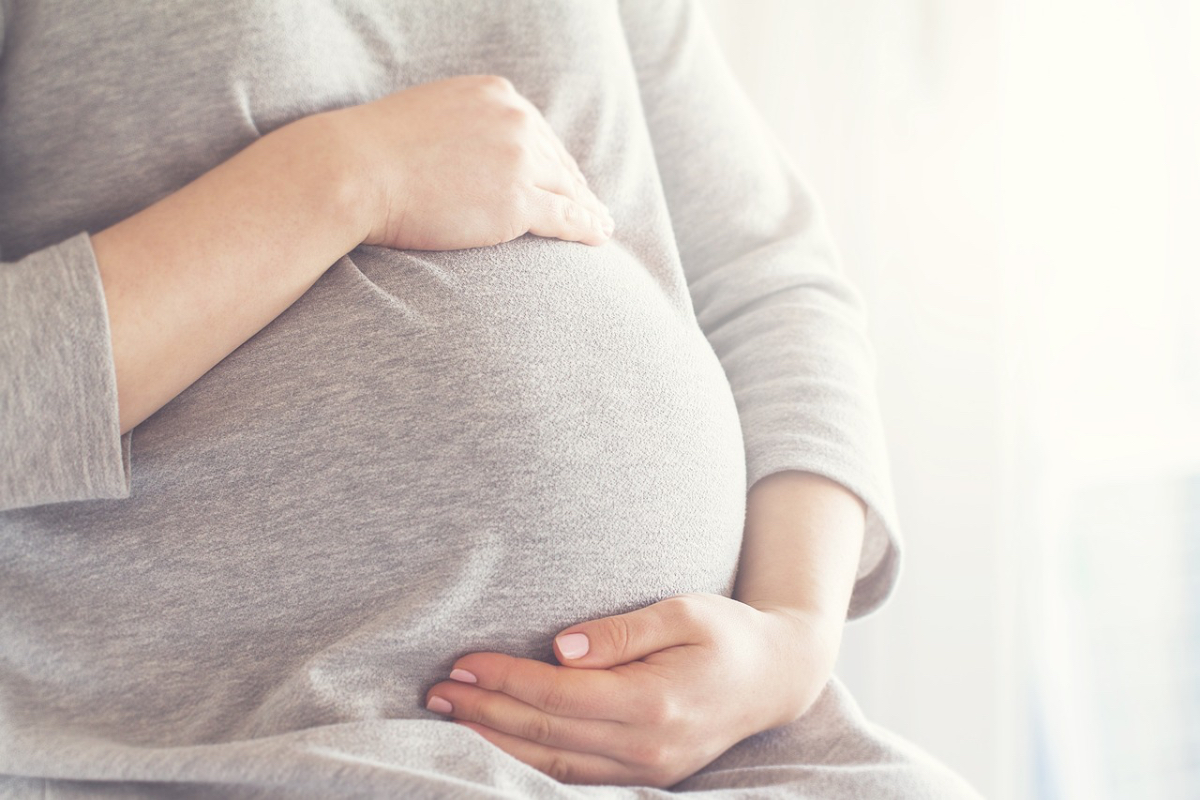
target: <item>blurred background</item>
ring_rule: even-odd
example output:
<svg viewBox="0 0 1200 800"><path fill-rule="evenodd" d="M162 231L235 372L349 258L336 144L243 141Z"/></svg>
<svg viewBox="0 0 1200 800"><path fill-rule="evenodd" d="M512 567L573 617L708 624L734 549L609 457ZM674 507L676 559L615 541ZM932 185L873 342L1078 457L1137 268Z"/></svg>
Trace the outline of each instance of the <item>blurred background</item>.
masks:
<svg viewBox="0 0 1200 800"><path fill-rule="evenodd" d="M702 0L732 69L823 204L849 274L866 296L906 556L898 591L881 611L848 627L839 670L870 718L911 739L960 772L990 799L1178 800L1200 796L1200 1L1181 0Z"/></svg>

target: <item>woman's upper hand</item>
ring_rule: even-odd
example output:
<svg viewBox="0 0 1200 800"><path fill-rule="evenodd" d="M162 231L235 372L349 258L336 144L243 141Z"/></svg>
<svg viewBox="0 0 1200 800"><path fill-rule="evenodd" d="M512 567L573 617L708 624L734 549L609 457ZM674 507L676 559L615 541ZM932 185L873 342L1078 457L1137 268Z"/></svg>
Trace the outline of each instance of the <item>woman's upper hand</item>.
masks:
<svg viewBox="0 0 1200 800"><path fill-rule="evenodd" d="M496 245L527 233L596 245L605 243L613 225L608 211L588 187L580 169L537 108L502 77L493 75L465 75L411 87L365 104L316 115L332 122L337 147L345 149L372 202L361 205L367 215L364 243L400 249L447 250Z"/></svg>
<svg viewBox="0 0 1200 800"><path fill-rule="evenodd" d="M554 646L562 667L495 653L474 653L458 659L449 678L428 690L427 707L471 728L519 760L565 783L670 786L695 773L737 742L755 733L796 720L816 700L832 673L844 620L831 620L783 609L759 609L719 595L688 594L674 596L634 612L571 626L558 635Z"/></svg>

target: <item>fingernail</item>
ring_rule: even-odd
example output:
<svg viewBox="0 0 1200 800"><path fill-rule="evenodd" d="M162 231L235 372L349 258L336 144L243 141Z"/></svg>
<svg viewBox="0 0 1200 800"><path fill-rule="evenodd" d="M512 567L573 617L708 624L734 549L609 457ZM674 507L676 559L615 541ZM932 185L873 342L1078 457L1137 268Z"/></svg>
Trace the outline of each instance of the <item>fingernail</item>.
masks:
<svg viewBox="0 0 1200 800"><path fill-rule="evenodd" d="M472 673L463 669L456 668L449 674L450 679L462 682L474 684L477 683L477 677Z"/></svg>
<svg viewBox="0 0 1200 800"><path fill-rule="evenodd" d="M568 659L575 659L583 657L588 653L589 647L589 642L587 636L581 633L573 633L558 637L556 640L560 651L563 656Z"/></svg>
<svg viewBox="0 0 1200 800"><path fill-rule="evenodd" d="M435 695L431 697L427 704L427 709L436 713L443 714L450 714L453 709L452 704L443 698Z"/></svg>

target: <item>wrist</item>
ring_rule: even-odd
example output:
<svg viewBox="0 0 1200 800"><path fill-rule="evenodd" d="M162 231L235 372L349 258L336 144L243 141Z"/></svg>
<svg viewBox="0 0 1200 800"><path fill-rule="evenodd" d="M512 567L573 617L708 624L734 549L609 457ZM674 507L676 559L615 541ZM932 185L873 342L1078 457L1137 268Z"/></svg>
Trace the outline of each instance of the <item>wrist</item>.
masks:
<svg viewBox="0 0 1200 800"><path fill-rule="evenodd" d="M845 620L843 616L811 609L779 605L746 603L759 612L768 647L768 657L774 669L776 692L773 702L774 717L770 722L770 728L790 723L802 716L812 705L832 675L840 647Z"/></svg>
<svg viewBox="0 0 1200 800"><path fill-rule="evenodd" d="M779 604L772 602L758 602L752 601L744 603L765 615L778 621L787 635L787 641L811 645L814 638L827 650L831 650L834 658L839 647L846 621L845 615L830 610Z"/></svg>
<svg viewBox="0 0 1200 800"><path fill-rule="evenodd" d="M321 196L325 209L327 222L335 228L346 245L343 253L348 252L369 238L374 221L381 216L377 213L379 193L371 171L362 162L357 149L352 146L344 113L352 109L339 109L302 118L268 134L275 147L283 151L285 163L297 165L296 174Z"/></svg>

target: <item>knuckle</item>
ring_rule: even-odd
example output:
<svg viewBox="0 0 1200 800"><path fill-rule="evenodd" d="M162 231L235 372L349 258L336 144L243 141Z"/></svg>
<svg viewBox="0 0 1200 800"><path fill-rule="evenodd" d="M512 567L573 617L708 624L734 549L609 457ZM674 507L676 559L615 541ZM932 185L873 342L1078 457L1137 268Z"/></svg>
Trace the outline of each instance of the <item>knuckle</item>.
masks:
<svg viewBox="0 0 1200 800"><path fill-rule="evenodd" d="M529 230L529 226L523 226L517 223L509 222L500 227L500 236L502 237L498 243L511 241L523 235Z"/></svg>
<svg viewBox="0 0 1200 800"><path fill-rule="evenodd" d="M454 709L454 716L459 719L475 722L485 723L488 717L487 702L486 698L479 698L471 697L469 693L465 698L456 698L453 703Z"/></svg>
<svg viewBox="0 0 1200 800"><path fill-rule="evenodd" d="M549 760L545 766L544 772L552 778L562 783L568 783L571 776L572 771L565 754L556 752L550 755Z"/></svg>
<svg viewBox="0 0 1200 800"><path fill-rule="evenodd" d="M517 139L511 139L503 142L499 145L500 157L512 167L520 168L529 163L532 155L527 145L523 142Z"/></svg>
<svg viewBox="0 0 1200 800"><path fill-rule="evenodd" d="M672 748L662 747L657 752L653 762L638 766L642 782L647 785L659 788L667 788L678 782L681 777L677 761L681 754Z"/></svg>
<svg viewBox="0 0 1200 800"><path fill-rule="evenodd" d="M491 226L498 236L505 237L498 241L509 241L522 235L528 231L532 225L531 220L535 215L524 198L518 195L513 195L505 206L498 210L491 218Z"/></svg>
<svg viewBox="0 0 1200 800"><path fill-rule="evenodd" d="M542 709L552 714L559 714L567 711L569 704L569 700L567 692L558 683L549 683L542 692L540 705Z"/></svg>
<svg viewBox="0 0 1200 800"><path fill-rule="evenodd" d="M548 744L552 741L553 733L553 726L548 716L543 714L534 714L529 721L525 724L523 732L523 738L542 744Z"/></svg>
<svg viewBox="0 0 1200 800"><path fill-rule="evenodd" d="M678 720L680 715L678 704L667 695L659 694L647 701L643 707L643 718L646 723L654 727L664 728L673 726Z"/></svg>
<svg viewBox="0 0 1200 800"><path fill-rule="evenodd" d="M496 110L496 113L503 122L519 130L525 129L531 121L528 113L522 106L514 104L506 104Z"/></svg>
<svg viewBox="0 0 1200 800"><path fill-rule="evenodd" d="M628 620L621 616L609 617L604 628L605 634L609 639L609 644L612 649L611 652L622 655L628 653L632 638L632 632Z"/></svg>
<svg viewBox="0 0 1200 800"><path fill-rule="evenodd" d="M631 752L629 757L633 764L641 768L644 773L652 774L666 764L667 756L667 746L660 740L651 740L635 747Z"/></svg>
<svg viewBox="0 0 1200 800"><path fill-rule="evenodd" d="M663 602L667 603L675 624L692 628L699 627L704 623L706 616L701 606L700 598L696 595L688 594L682 594L669 597Z"/></svg>
<svg viewBox="0 0 1200 800"><path fill-rule="evenodd" d="M581 211L575 202L564 202L559 204L559 212L563 221L569 225L579 221Z"/></svg>
<svg viewBox="0 0 1200 800"><path fill-rule="evenodd" d="M520 681L520 677L516 672L514 663L506 661L497 668L495 680L495 689L505 694L514 695L514 689L519 688Z"/></svg>
<svg viewBox="0 0 1200 800"><path fill-rule="evenodd" d="M504 93L515 92L515 88L511 81L504 76L493 74L479 75L479 84L485 89Z"/></svg>
<svg viewBox="0 0 1200 800"><path fill-rule="evenodd" d="M648 768L645 772L645 783L656 788L668 788L679 781L678 773L667 764L658 764Z"/></svg>

